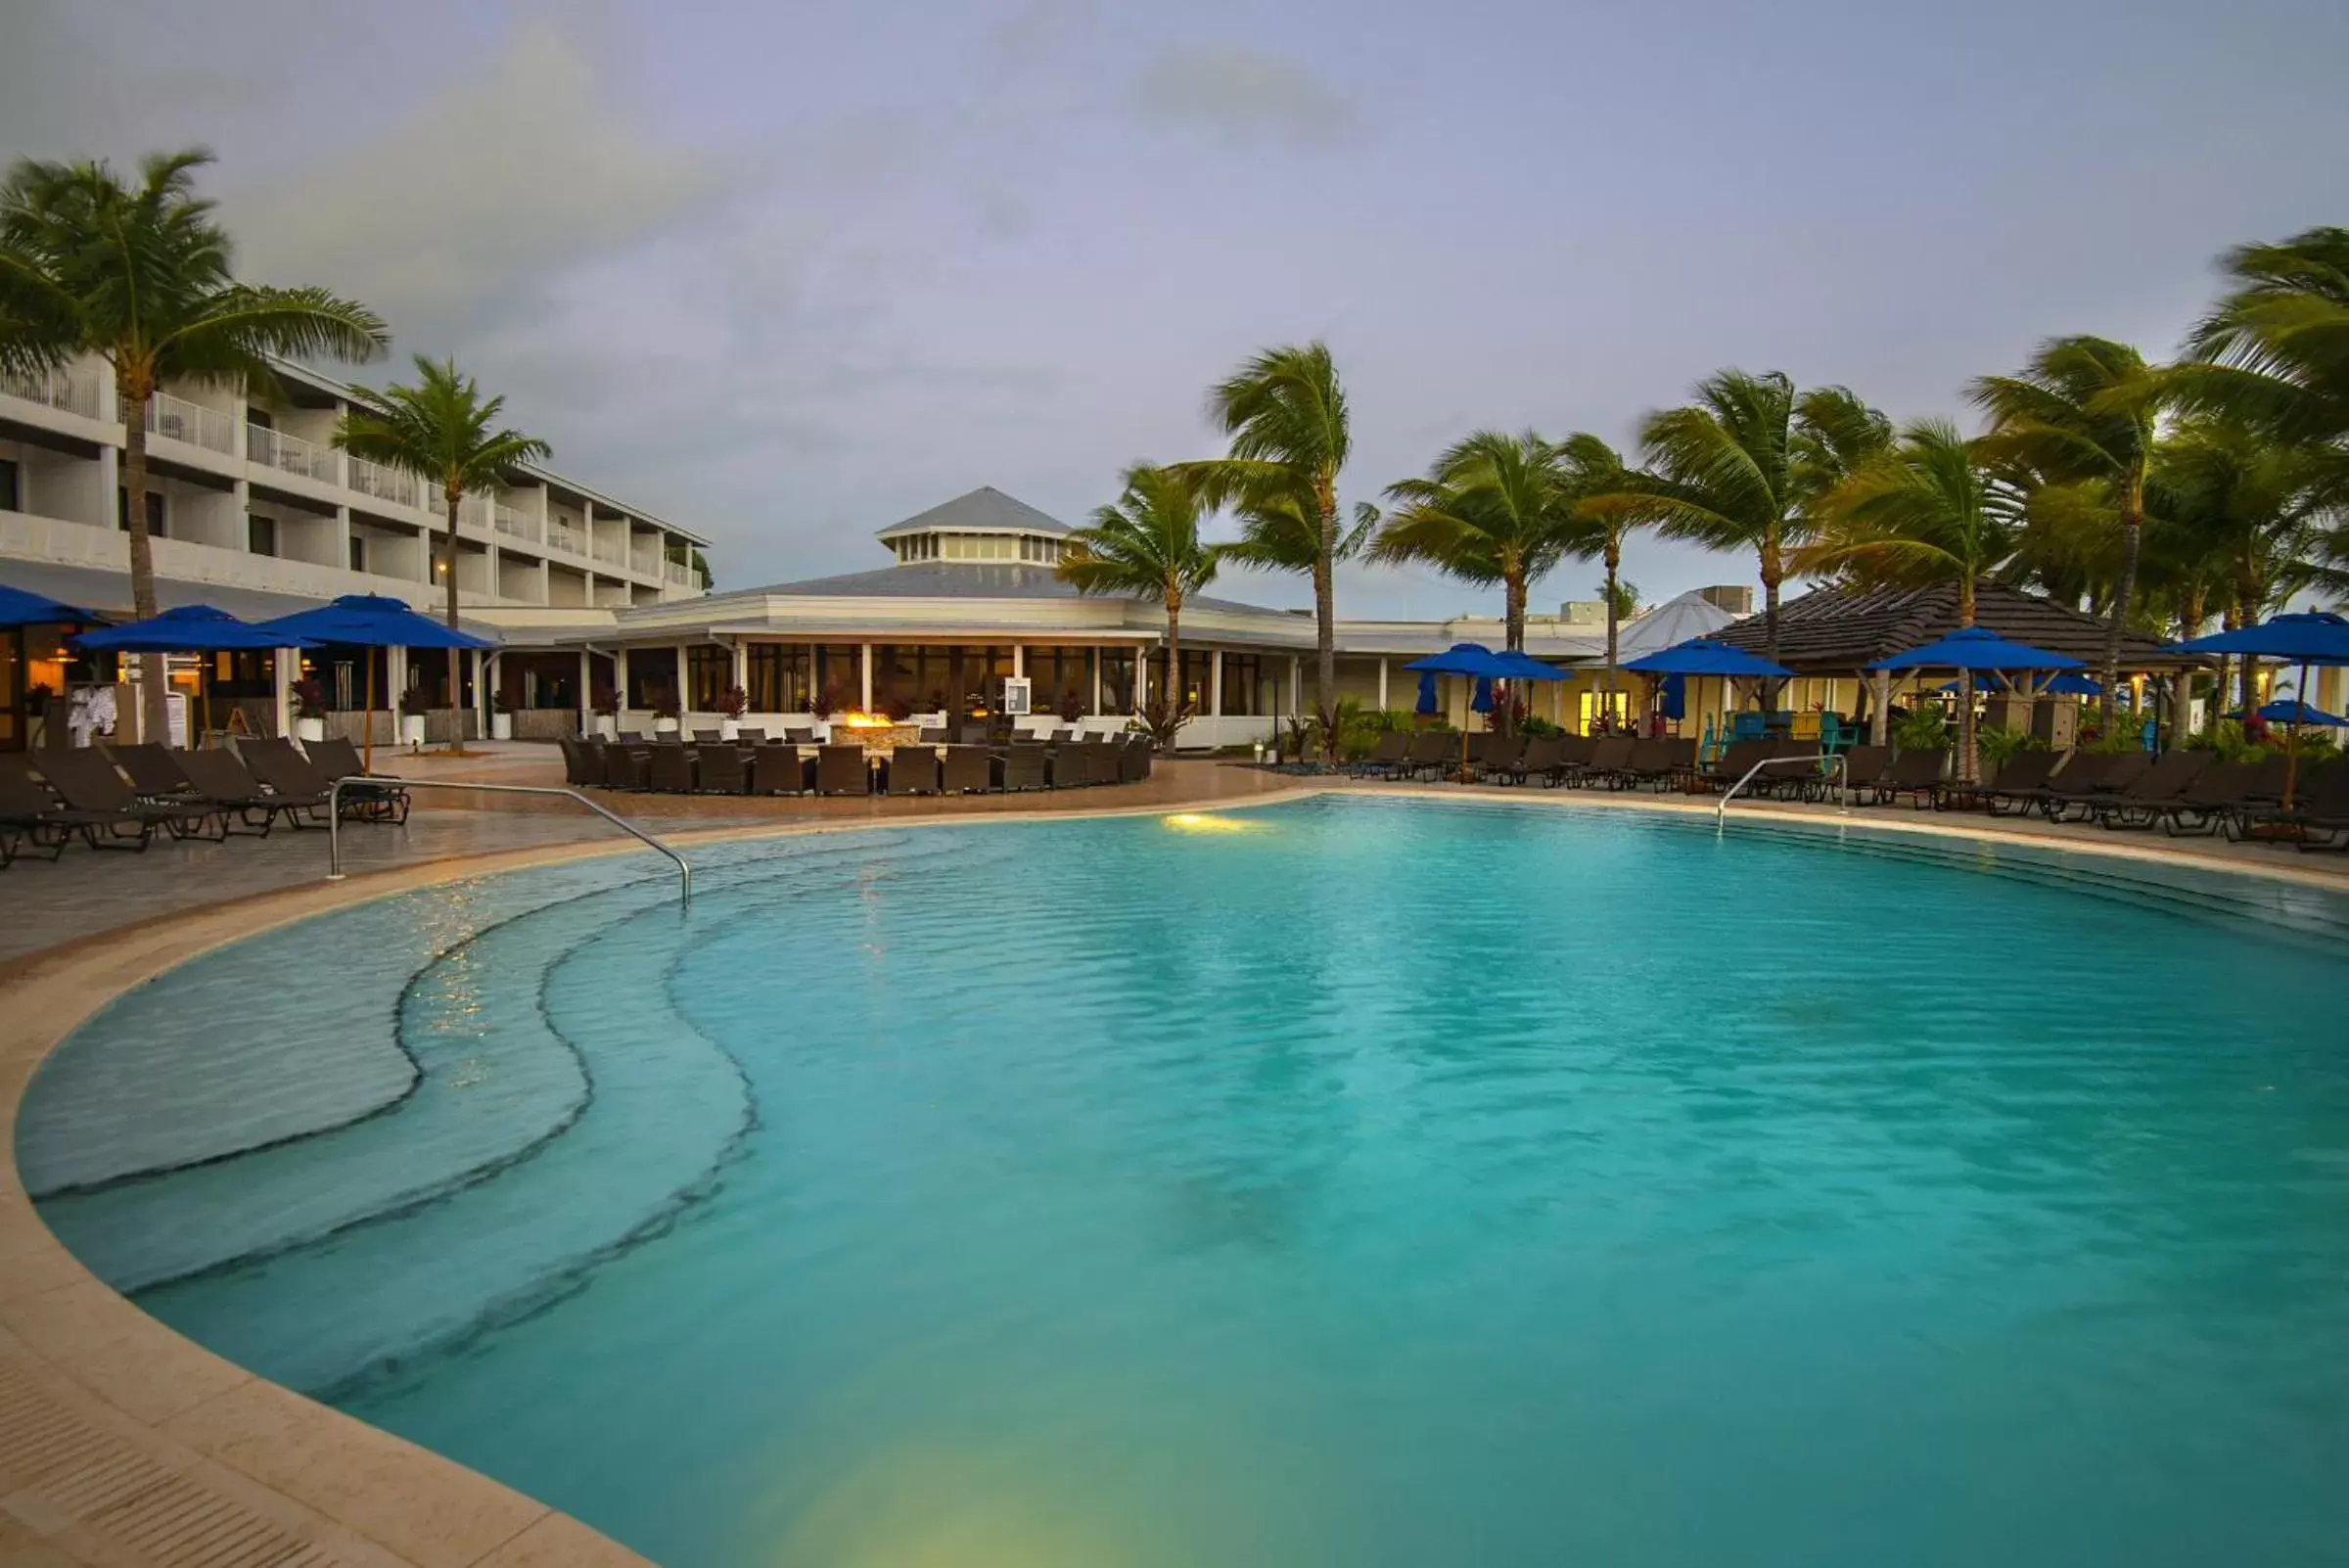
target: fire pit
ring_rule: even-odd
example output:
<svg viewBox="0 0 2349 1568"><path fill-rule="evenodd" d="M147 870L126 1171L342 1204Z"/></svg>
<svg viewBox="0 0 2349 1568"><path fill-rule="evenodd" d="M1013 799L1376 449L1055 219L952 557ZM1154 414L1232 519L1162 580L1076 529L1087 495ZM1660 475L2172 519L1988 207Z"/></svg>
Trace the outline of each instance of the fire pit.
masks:
<svg viewBox="0 0 2349 1568"><path fill-rule="evenodd" d="M834 744L860 744L870 753L887 754L897 746L918 744L920 734L919 725L895 721L883 715L858 713L836 715L831 720L831 739Z"/></svg>

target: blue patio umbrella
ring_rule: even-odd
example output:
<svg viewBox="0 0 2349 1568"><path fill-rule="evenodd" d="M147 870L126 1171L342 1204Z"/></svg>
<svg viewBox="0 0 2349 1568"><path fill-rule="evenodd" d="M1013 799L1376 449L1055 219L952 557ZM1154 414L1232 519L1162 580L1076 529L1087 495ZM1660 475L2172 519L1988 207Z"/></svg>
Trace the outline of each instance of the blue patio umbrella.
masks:
<svg viewBox="0 0 2349 1568"><path fill-rule="evenodd" d="M1628 662L1621 667L1628 671L1644 674L1713 676L1735 678L1788 678L1794 671L1736 646L1705 638L1695 638Z"/></svg>
<svg viewBox="0 0 2349 1568"><path fill-rule="evenodd" d="M2174 645L2176 651L2190 653L2237 654L2273 658L2300 665L2299 691L2306 691L2308 668L2318 665L2349 665L2349 618L2330 612L2295 612L2279 615L2259 624L2192 639ZM2286 721L2286 771L2281 803L2287 810L2292 806L2296 771L2296 740L2299 721Z"/></svg>
<svg viewBox="0 0 2349 1568"><path fill-rule="evenodd" d="M290 646L306 646L305 641L246 623L214 607L199 604L174 608L148 619L80 633L70 639L80 651L124 654L196 654L237 651L265 651ZM208 730L208 681L200 676L199 695L204 705L203 721Z"/></svg>
<svg viewBox="0 0 2349 1568"><path fill-rule="evenodd" d="M1429 676L1446 672L1473 677L1478 683L1471 705L1477 712L1490 713L1492 705L1490 680L1510 678L1512 668L1504 659L1479 643L1457 643L1441 653L1408 663L1404 669ZM1464 730L1461 737L1460 781L1467 782L1467 738Z"/></svg>
<svg viewBox="0 0 2349 1568"><path fill-rule="evenodd" d="M1420 673L1414 713L1423 716L1432 716L1439 712L1438 676L1433 670Z"/></svg>
<svg viewBox="0 0 2349 1568"><path fill-rule="evenodd" d="M1986 626L1961 627L1932 642L1900 652L1865 667L1869 670L1897 671L1928 669L2025 673L2085 669L2084 662L2066 655L2010 641Z"/></svg>
<svg viewBox="0 0 2349 1568"><path fill-rule="evenodd" d="M1512 680L1563 680L1567 678L1563 671L1522 651L1504 649L1493 657L1509 667L1508 678Z"/></svg>
<svg viewBox="0 0 2349 1568"><path fill-rule="evenodd" d="M271 629L318 643L336 643L372 648L486 649L496 646L492 641L451 627L419 613L400 600L381 595L345 595L320 608L289 615L262 624ZM373 660L368 660L366 669L364 763L372 762Z"/></svg>
<svg viewBox="0 0 2349 1568"><path fill-rule="evenodd" d="M2056 695L2098 696L2101 692L2101 685L2092 677L2076 671L2064 671L2050 677L2038 689L2042 694ZM1961 689L1958 680L1951 680L1939 689L1944 692L1954 693ZM1974 690L1991 689L1991 685L1977 674L1973 679Z"/></svg>
<svg viewBox="0 0 2349 1568"><path fill-rule="evenodd" d="M56 623L104 624L108 619L36 593L0 584L0 628Z"/></svg>
<svg viewBox="0 0 2349 1568"><path fill-rule="evenodd" d="M2256 710L2256 715L2267 723L2287 725L2306 724L2324 727L2349 727L2349 719L2322 711L2300 699L2282 699L2269 702ZM2226 716L2239 721L2246 715L2239 710Z"/></svg>
<svg viewBox="0 0 2349 1568"><path fill-rule="evenodd" d="M1490 715L1494 706L1493 679L1488 676L1477 676L1469 707L1474 712Z"/></svg>

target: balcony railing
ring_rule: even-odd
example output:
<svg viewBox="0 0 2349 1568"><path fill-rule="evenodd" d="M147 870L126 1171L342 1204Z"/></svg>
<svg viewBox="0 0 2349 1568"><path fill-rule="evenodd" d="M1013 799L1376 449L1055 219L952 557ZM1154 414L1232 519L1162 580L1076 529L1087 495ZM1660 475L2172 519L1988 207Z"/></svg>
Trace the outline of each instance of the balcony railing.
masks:
<svg viewBox="0 0 2349 1568"><path fill-rule="evenodd" d="M330 484L336 482L335 453L301 438L249 422L247 433L247 450L249 461L286 473Z"/></svg>
<svg viewBox="0 0 2349 1568"><path fill-rule="evenodd" d="M587 543L579 532L565 523L557 520L549 522L547 530L547 542L550 549L576 556L582 556L588 553Z"/></svg>
<svg viewBox="0 0 2349 1568"><path fill-rule="evenodd" d="M688 563L671 560L664 564L664 576L668 582L683 585L691 585L697 578Z"/></svg>
<svg viewBox="0 0 2349 1568"><path fill-rule="evenodd" d="M154 393L147 404L145 426L149 434L184 442L223 454L235 453L235 421L230 415L164 392Z"/></svg>
<svg viewBox="0 0 2349 1568"><path fill-rule="evenodd" d="M493 526L496 531L534 543L538 537L537 521L504 504L497 504L493 512Z"/></svg>
<svg viewBox="0 0 2349 1568"><path fill-rule="evenodd" d="M0 393L39 403L58 410L93 419L99 416L99 389L95 379L74 377L62 370L50 370L0 378Z"/></svg>
<svg viewBox="0 0 2349 1568"><path fill-rule="evenodd" d="M419 504L419 484L417 476L408 471L390 468L356 457L347 459L347 485L351 489L390 503L412 507Z"/></svg>
<svg viewBox="0 0 2349 1568"><path fill-rule="evenodd" d="M486 496L479 494L467 494L460 499L459 526L485 529L491 525L490 503ZM447 509L444 496L437 489L430 489L426 497L428 508L437 515L445 517Z"/></svg>

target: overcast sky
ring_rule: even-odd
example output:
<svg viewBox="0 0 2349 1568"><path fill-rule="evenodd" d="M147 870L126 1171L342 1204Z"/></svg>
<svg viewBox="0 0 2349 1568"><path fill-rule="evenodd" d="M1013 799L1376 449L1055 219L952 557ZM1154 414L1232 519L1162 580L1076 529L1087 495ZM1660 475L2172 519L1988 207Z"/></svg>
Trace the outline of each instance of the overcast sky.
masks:
<svg viewBox="0 0 2349 1568"><path fill-rule="evenodd" d="M1259 346L1323 337L1346 375L1358 433L1348 496L1367 499L1472 427L1586 429L1626 444L1640 415L1725 364L1850 385L1898 417L1957 413L1967 376L2012 367L2042 336L2089 330L2167 353L2213 289L2212 258L2229 244L2349 219L2349 7L2338 0L1942 0L1243 4L975 3L496 5L5 0L0 6L0 155L115 157L204 142L247 276L355 295L390 319L399 359L352 373L380 383L415 352L454 354L555 449L554 467L709 535L721 586L882 565L874 529L986 483L1075 523L1113 493L1123 464L1211 454L1203 390ZM1447 614L1498 600L1418 572L1342 577L1344 613ZM1753 564L1641 539L1626 567L1650 599L1708 581L1751 581ZM1570 565L1535 600L1589 596L1595 569ZM1301 583L1239 579L1221 593L1302 603Z"/></svg>

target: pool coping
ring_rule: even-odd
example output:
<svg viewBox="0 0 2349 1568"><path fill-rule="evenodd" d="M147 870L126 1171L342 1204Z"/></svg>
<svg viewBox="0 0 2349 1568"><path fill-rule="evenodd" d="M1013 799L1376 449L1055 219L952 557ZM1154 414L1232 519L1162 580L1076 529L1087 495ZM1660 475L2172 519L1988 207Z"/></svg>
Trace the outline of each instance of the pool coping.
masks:
<svg viewBox="0 0 2349 1568"><path fill-rule="evenodd" d="M0 1558L100 1565L170 1560L198 1529L219 1545L207 1563L301 1568L340 1562L355 1568L624 1568L647 1559L500 1482L268 1381L178 1335L90 1273L40 1222L15 1163L16 1125L25 1089L49 1051L114 997L170 969L237 941L337 908L478 876L643 852L633 841L583 840L432 860L244 897L114 928L0 964ZM1247 810L1328 795L1711 816L1714 802L1624 793L1392 784L1307 778L1292 788L1241 799L977 815L949 813L775 823L747 822L669 835L685 846L898 829ZM2166 842L2080 841L2003 829L1986 821L1778 807L1731 813L1736 827L1828 828L1964 841L2275 880L2335 892L2349 891L2349 875L2318 868L2236 860Z"/></svg>

